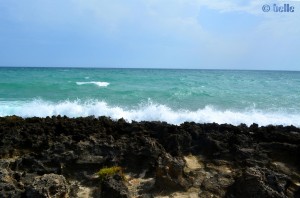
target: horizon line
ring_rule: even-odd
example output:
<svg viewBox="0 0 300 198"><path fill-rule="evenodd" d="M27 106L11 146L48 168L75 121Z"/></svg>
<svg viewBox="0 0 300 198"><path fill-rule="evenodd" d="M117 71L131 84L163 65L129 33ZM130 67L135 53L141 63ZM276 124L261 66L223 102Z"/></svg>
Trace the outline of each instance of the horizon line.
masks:
<svg viewBox="0 0 300 198"><path fill-rule="evenodd" d="M80 69L151 69L160 70L158 69L165 70L217 70L236 71L280 71L295 72L299 72L300 70L291 70L277 69L271 70L273 69L249 69L229 68L179 68L171 67L173 68L155 67L108 67L88 66L6 66L0 65L0 68L49 68L49 69L53 68L57 68Z"/></svg>

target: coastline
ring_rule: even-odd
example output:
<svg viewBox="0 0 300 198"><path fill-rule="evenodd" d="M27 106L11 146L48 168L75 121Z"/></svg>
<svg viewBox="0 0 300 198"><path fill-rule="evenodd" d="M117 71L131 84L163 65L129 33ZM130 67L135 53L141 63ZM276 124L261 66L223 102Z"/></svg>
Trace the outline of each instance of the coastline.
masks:
<svg viewBox="0 0 300 198"><path fill-rule="evenodd" d="M122 119L114 121L106 117L100 117L70 118L58 116L43 118L23 118L14 116L0 117L0 197L48 197L46 195L64 197L175 197L300 197L300 129L293 126L265 126L259 127L255 124L248 126L242 124L238 126L212 123L208 124L199 124L192 122L179 125L172 125L165 122L136 122L128 123ZM108 176L103 180L99 180L97 173L102 167L121 167L122 171Z"/></svg>

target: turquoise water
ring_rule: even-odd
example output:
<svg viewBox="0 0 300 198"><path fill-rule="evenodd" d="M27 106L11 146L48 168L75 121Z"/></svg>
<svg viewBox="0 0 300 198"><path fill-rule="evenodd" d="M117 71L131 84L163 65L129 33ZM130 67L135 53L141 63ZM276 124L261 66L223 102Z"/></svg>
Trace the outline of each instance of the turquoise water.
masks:
<svg viewBox="0 0 300 198"><path fill-rule="evenodd" d="M299 126L300 114L300 72L276 71L246 71L214 70L174 70L152 69L95 69L63 68L0 68L0 116L17 115L25 117L36 116L42 117L61 114L73 117L94 115L99 116L104 115L117 119L122 117L129 121L154 120L165 121L175 124L179 124L185 121L226 123L237 124L243 123L250 124L254 122L262 125L273 124L294 125Z"/></svg>

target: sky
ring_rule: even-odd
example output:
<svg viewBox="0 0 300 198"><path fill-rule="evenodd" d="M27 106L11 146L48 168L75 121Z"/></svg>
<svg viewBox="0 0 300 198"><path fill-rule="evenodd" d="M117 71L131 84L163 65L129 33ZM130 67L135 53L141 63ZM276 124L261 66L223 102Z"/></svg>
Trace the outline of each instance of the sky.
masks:
<svg viewBox="0 0 300 198"><path fill-rule="evenodd" d="M300 70L300 1L256 0L98 0L0 0L0 66L32 66L55 67L92 67L137 68L177 68L208 69L238 69L271 70ZM281 6L287 3L295 8L294 12L274 12L274 4ZM262 8L266 3L272 9L268 12L264 12Z"/></svg>

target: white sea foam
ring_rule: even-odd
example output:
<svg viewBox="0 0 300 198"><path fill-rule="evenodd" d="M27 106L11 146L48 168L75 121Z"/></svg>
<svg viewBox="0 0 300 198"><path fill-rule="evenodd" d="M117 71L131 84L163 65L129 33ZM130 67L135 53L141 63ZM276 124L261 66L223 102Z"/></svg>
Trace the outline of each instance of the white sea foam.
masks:
<svg viewBox="0 0 300 198"><path fill-rule="evenodd" d="M101 82L92 81L88 82L76 82L77 85L94 84L100 87L106 87L111 83L105 82Z"/></svg>
<svg viewBox="0 0 300 198"><path fill-rule="evenodd" d="M116 106L111 106L103 101L91 101L87 102L75 101L65 101L57 103L54 103L41 100L35 100L28 102L0 102L0 116L15 115L23 117L33 117L31 116L43 117L55 115L65 115L69 117L90 116L90 115L99 116L108 116L114 119L123 118L130 122L133 120L138 121L165 121L172 124L180 124L186 121L192 121L200 123L210 123L214 122L219 123L227 123L235 125L242 123L249 125L256 123L263 126L271 124L276 125L282 124L283 125L294 125L299 127L300 114L290 114L283 112L265 112L261 110L254 110L256 109L241 111L226 110L224 111L215 109L214 107L210 106L194 111L182 110L174 110L164 105L149 103L142 105L137 108L129 109Z"/></svg>

